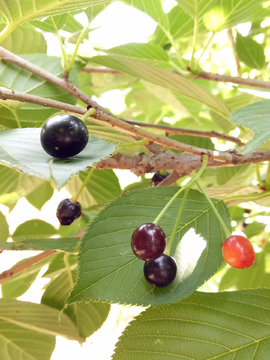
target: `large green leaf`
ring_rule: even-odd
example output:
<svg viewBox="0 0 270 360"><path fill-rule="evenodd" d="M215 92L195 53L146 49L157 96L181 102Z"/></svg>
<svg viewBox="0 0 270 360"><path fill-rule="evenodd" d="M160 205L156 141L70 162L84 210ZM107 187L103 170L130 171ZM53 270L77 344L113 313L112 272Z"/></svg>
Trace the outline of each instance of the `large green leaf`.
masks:
<svg viewBox="0 0 270 360"><path fill-rule="evenodd" d="M177 0L178 3L194 20L195 18L202 19L205 14L215 6L218 0Z"/></svg>
<svg viewBox="0 0 270 360"><path fill-rule="evenodd" d="M105 303L97 302L80 302L80 303L71 305L63 311L73 322L77 328L79 333L81 337L85 338L93 334L97 330L98 330L106 319L110 310L110 305ZM72 287L71 280L67 272L68 271L64 271L56 279L52 281L46 289L41 300L42 303L48 306L58 309L59 311L63 309L65 301ZM75 279L75 272L73 272L73 279Z"/></svg>
<svg viewBox="0 0 270 360"><path fill-rule="evenodd" d="M35 187L26 197L26 198L28 202L39 210L41 210L42 206L52 197L54 191L52 187L49 182L45 181L42 181L40 185Z"/></svg>
<svg viewBox="0 0 270 360"><path fill-rule="evenodd" d="M244 154L250 153L253 150L257 148L268 140L270 139L270 119L269 115L270 111L270 100L264 100L246 106L233 112L230 117L231 121L238 125L241 125L250 129L254 131L255 135L253 139L247 143L242 152Z"/></svg>
<svg viewBox="0 0 270 360"><path fill-rule="evenodd" d="M4 130L0 131L0 162L9 164L11 166L19 169L26 173L42 178L49 179L53 178L59 187L64 186L69 178L74 174L110 155L115 150L116 146L105 141L89 135L89 140L85 149L79 154L72 158L64 159L54 159L47 154L43 149L40 143L40 128L27 128L25 129Z"/></svg>
<svg viewBox="0 0 270 360"><path fill-rule="evenodd" d="M108 302L137 304L147 306L173 302L189 295L214 274L223 261L221 250L221 243L225 240L225 236L218 221L205 197L198 191L190 191L171 251L177 262L178 272L175 280L168 288L154 288L144 279L143 272L144 262L135 257L130 246L132 232L142 223L153 222L156 217L178 189L173 187L171 188L153 188L142 190L132 191L113 201L93 220L82 241L79 259L80 264L77 281L68 300L71 303L82 300L97 299ZM181 195L170 207L160 221L159 223L169 239L182 199ZM227 210L221 201L214 200L215 205L228 226L230 222Z"/></svg>
<svg viewBox="0 0 270 360"><path fill-rule="evenodd" d="M76 328L70 319L64 313L61 319L61 325L58 320L59 311L44 305L10 299L0 299L0 333L1 355L1 360L49 360L55 345L55 335L65 336L67 339L81 341L83 340L79 335Z"/></svg>
<svg viewBox="0 0 270 360"><path fill-rule="evenodd" d="M54 250L72 253L76 250L79 241L78 238L48 238L44 239L28 239L23 241L7 242L0 242L0 250L12 250L16 251L21 250L19 251L26 250Z"/></svg>
<svg viewBox="0 0 270 360"><path fill-rule="evenodd" d="M229 110L222 100L208 92L208 91L182 76L172 72L152 65L128 58L110 55L108 56L98 56L91 58L91 62L97 63L102 65L139 78L176 92L188 98L205 105L224 116L231 114Z"/></svg>
<svg viewBox="0 0 270 360"><path fill-rule="evenodd" d="M235 185L249 185L252 179L249 178L254 177L254 166L253 164L249 164L247 165L236 167L230 167L218 168L216 172L217 180L217 184L220 185L228 184Z"/></svg>
<svg viewBox="0 0 270 360"><path fill-rule="evenodd" d="M14 30L11 34L7 36L1 44L4 48L16 54L21 54L42 53L47 54L47 44L45 39L42 33L38 32L33 28L25 25L21 25ZM1 31L2 29L0 25Z"/></svg>
<svg viewBox="0 0 270 360"><path fill-rule="evenodd" d="M81 193L78 199L82 206L82 207L86 209L96 205L101 205L105 204L121 194L121 188L118 179L113 170L107 169L102 170L98 170L94 172ZM79 175L73 176L72 178L65 187L70 194L76 194L79 190L89 171L79 172Z"/></svg>
<svg viewBox="0 0 270 360"><path fill-rule="evenodd" d="M247 36L245 37L238 33L236 38L235 49L239 59L241 61L251 68L257 69L261 69L264 67L265 63L265 59L264 50L261 44L258 43L250 37Z"/></svg>
<svg viewBox="0 0 270 360"><path fill-rule="evenodd" d="M151 307L141 314L126 330L117 344L113 360L137 360L141 359L148 360L161 360L165 359L176 360L184 359L209 360L217 359L228 360L252 359L265 360L269 359L270 345L270 290L263 289L256 290L218 293L206 293L198 292L179 302L161 307Z"/></svg>
<svg viewBox="0 0 270 360"><path fill-rule="evenodd" d="M203 19L206 26L209 30L218 31L237 25L237 24L255 20L259 17L265 13L262 6L267 1L263 0L218 0L218 3L205 15Z"/></svg>

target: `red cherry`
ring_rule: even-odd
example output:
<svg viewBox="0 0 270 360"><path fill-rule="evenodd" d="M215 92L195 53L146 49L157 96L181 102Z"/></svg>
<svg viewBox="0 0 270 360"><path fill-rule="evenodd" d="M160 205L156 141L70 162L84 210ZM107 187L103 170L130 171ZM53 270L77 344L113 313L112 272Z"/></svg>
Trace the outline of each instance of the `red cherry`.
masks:
<svg viewBox="0 0 270 360"><path fill-rule="evenodd" d="M253 265L256 255L254 249L252 245L248 239L242 236L237 235L233 235L228 238L225 242L221 244L222 246L222 251L224 259L229 265L235 268L240 269L244 269L248 268Z"/></svg>

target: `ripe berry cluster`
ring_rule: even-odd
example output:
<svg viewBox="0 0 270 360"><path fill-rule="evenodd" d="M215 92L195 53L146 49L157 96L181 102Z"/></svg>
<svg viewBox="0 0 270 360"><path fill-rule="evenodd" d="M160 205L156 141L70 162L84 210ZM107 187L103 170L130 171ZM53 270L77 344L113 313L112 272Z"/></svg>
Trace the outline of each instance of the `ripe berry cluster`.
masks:
<svg viewBox="0 0 270 360"><path fill-rule="evenodd" d="M138 258L145 261L144 268L144 275L147 281L154 286L159 287L165 287L171 284L175 278L177 269L175 260L171 257L163 253L166 246L166 236L163 230L157 225L153 223L146 223L139 226L133 233L131 240L131 246L134 253Z"/></svg>
<svg viewBox="0 0 270 360"><path fill-rule="evenodd" d="M87 145L89 136L87 128L83 121L79 117L69 114L59 114L48 119L41 131L40 140L43 149L50 155L57 158L65 158L74 156L80 153ZM60 202L57 208L56 215L61 225L69 225L82 215L80 202L73 203L70 199L65 199Z"/></svg>

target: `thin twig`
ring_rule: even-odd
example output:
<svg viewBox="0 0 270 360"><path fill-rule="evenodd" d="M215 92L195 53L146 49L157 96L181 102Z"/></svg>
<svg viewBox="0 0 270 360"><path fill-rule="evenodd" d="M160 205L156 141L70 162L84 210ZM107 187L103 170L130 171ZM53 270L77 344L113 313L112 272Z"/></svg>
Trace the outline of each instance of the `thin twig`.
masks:
<svg viewBox="0 0 270 360"><path fill-rule="evenodd" d="M248 86L267 89L270 89L270 82L266 82L261 80L253 79L246 79L239 77L232 77L234 76L216 74L205 72L200 72L196 78L197 79L201 79L219 82L231 83L235 83L235 84Z"/></svg>
<svg viewBox="0 0 270 360"><path fill-rule="evenodd" d="M56 250L49 250L41 253L33 257L28 259L22 263L18 264L14 266L8 270L5 271L0 274L0 284L1 284L9 279L14 276L26 269L43 260L51 256L57 252Z"/></svg>
<svg viewBox="0 0 270 360"><path fill-rule="evenodd" d="M221 82L229 82L237 84L242 85L261 88L270 89L270 82L254 79L247 79L240 77L236 77L227 75L223 75L205 72L200 72L196 78L199 79L214 81ZM81 71L81 72L90 73L109 73L114 74L125 75L124 74L111 69L105 68L86 68L82 70ZM94 69L99 69L97 70Z"/></svg>
<svg viewBox="0 0 270 360"><path fill-rule="evenodd" d="M140 121L131 120L129 119L125 119L121 118L121 120L123 120L132 125L137 125L143 127L151 128L166 131L166 133L171 134L181 134L199 137L210 138L215 138L220 139L225 141L229 141L235 143L240 146L244 145L239 138L234 137L226 134L222 134L215 131L205 131L188 129L157 124Z"/></svg>

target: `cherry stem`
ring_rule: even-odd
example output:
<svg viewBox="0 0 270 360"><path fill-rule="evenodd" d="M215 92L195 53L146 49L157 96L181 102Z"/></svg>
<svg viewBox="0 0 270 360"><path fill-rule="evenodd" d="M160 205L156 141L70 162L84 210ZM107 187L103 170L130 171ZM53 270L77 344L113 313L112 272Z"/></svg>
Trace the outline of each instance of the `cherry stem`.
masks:
<svg viewBox="0 0 270 360"><path fill-rule="evenodd" d="M79 196L84 188L87 184L93 173L96 168L94 164L93 165L90 170L88 174L82 184L76 195L71 198L70 201L76 204Z"/></svg>
<svg viewBox="0 0 270 360"><path fill-rule="evenodd" d="M167 210L173 202L180 194L181 193L187 189L189 189L192 185L195 182L199 179L207 166L208 162L208 155L203 155L202 158L202 162L203 162L202 166L198 172L193 179L192 179L185 185L176 192L176 193L169 201L165 206L160 213L153 222L154 224L158 224L158 222L162 217Z"/></svg>
<svg viewBox="0 0 270 360"><path fill-rule="evenodd" d="M208 195L205 191L199 180L196 180L196 182L200 190L201 190L208 202L218 219L225 233L226 237L227 238L228 238L232 235L231 231L230 231L222 218L219 213L212 201Z"/></svg>
<svg viewBox="0 0 270 360"><path fill-rule="evenodd" d="M94 108L90 108L83 116L81 119L84 123L88 117L92 115L95 115L96 113L96 109Z"/></svg>
<svg viewBox="0 0 270 360"><path fill-rule="evenodd" d="M184 208L185 202L187 198L189 192L189 188L186 188L185 191L184 195L182 199L181 205L176 219L175 222L170 238L166 249L165 253L167 253L167 255L170 255L170 250L173 243L174 238L177 230L180 219Z"/></svg>

